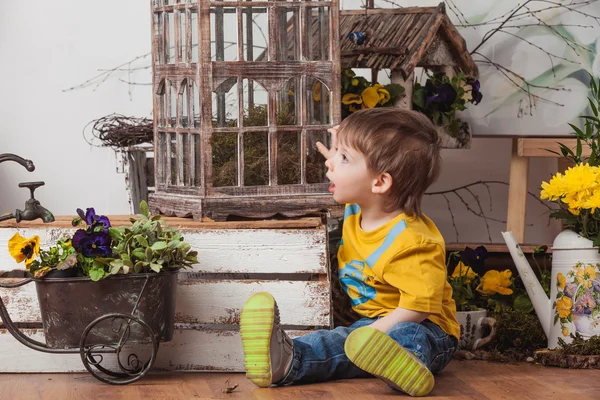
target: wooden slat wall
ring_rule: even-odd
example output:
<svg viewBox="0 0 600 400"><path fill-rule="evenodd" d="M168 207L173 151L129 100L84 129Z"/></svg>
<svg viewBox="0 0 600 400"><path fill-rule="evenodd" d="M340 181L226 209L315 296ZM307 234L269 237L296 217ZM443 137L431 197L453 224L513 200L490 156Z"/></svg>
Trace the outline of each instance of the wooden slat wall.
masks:
<svg viewBox="0 0 600 400"><path fill-rule="evenodd" d="M243 354L238 330L240 310L247 298L257 291L269 291L277 299L281 314L281 323L293 330L293 335L300 335L317 328L328 328L332 326L331 295L328 273L326 229L315 219L255 223L186 223L180 225L193 225L181 228L185 237L199 253L200 263L192 269L180 273L176 309L176 331L173 341L161 345L156 368L170 370L212 370L243 371ZM78 355L56 355L37 352L18 343L6 329L0 329L0 351L3 359L13 361L0 363L0 372L68 372L85 370ZM0 294L14 322L40 324L40 316L34 282L18 288L8 289L0 288ZM31 222L24 227L12 227L7 223L0 224L0 243L6 243L16 231L26 237L40 235L43 249L53 244L62 234L72 234L75 229L66 227L68 218L58 218L56 223L41 226ZM9 254L6 246L0 246L0 272L23 269L23 264L16 264ZM43 342L43 329L28 329L27 333ZM0 278L1 282L15 282L22 278ZM171 219L169 225L176 225L179 220ZM111 217L113 222L125 218Z"/></svg>

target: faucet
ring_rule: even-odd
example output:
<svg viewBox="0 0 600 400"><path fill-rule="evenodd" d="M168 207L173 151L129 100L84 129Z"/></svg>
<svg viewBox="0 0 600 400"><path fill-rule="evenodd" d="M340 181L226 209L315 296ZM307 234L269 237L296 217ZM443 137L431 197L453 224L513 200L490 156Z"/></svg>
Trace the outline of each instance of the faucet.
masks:
<svg viewBox="0 0 600 400"><path fill-rule="evenodd" d="M23 211L17 209L14 214L10 214L0 215L0 221L2 221L15 218L18 223L22 220L34 220L40 217L44 223L52 222L55 220L53 214L48 210L41 206L40 202L34 198L34 190L46 183L39 181L37 182L27 182L19 183L18 187L26 187L30 189L30 199L26 201L25 208ZM33 171L35 167L32 161L23 158L14 154L7 153L3 154L0 154L0 163L7 161L13 161L19 163L29 171Z"/></svg>
<svg viewBox="0 0 600 400"><path fill-rule="evenodd" d="M24 167L30 172L34 171L35 167L32 161L30 160L25 159L17 155L9 153L3 153L5 154L0 154L0 163L4 162L5 161L12 161L16 162L20 164Z"/></svg>

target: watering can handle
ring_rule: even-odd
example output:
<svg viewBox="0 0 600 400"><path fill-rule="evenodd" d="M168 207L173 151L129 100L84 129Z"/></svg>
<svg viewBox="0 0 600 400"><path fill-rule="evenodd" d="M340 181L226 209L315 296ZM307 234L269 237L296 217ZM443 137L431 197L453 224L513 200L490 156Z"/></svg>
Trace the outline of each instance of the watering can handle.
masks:
<svg viewBox="0 0 600 400"><path fill-rule="evenodd" d="M34 280L32 279L34 278L27 278L20 281L13 283L4 283L0 282L0 287L5 288L13 288L17 287L22 286Z"/></svg>
<svg viewBox="0 0 600 400"><path fill-rule="evenodd" d="M490 332L487 336L477 340L473 345L473 350L476 350L482 347L491 341L495 337L496 331L496 326L497 322L495 318L489 317L484 317L479 320L478 324L482 326L487 326L490 328Z"/></svg>

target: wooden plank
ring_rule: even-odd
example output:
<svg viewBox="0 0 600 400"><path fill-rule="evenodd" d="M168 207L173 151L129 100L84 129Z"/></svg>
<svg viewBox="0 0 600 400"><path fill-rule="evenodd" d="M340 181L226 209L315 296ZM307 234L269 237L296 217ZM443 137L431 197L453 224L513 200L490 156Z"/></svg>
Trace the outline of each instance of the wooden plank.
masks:
<svg viewBox="0 0 600 400"><path fill-rule="evenodd" d="M193 272L222 273L304 273L327 274L327 235L325 229L218 229L194 230L182 229L185 238L198 253L200 263L194 266ZM0 228L0 243L5 243L18 231L23 237L40 236L42 249L55 244L62 234L73 234L74 228L52 228L53 225L45 225L49 228ZM24 264L17 264L8 252L7 246L0 246L0 270L24 269Z"/></svg>
<svg viewBox="0 0 600 400"><path fill-rule="evenodd" d="M239 324L240 311L246 301L253 293L264 291L271 293L277 301L280 311L282 324L290 326L331 327L332 320L329 281L268 281L246 280L212 280L184 279L179 281L177 294L175 322L179 324L219 324L235 325ZM0 288L0 294L13 322L40 323L41 319L35 284L31 283L17 288ZM13 283L21 279L15 278L0 278L0 282ZM85 303L85 298L79 300Z"/></svg>
<svg viewBox="0 0 600 400"><path fill-rule="evenodd" d="M321 218L316 217L312 217L281 220L237 221L229 221L219 222L194 220L190 218L171 217L163 216L162 219L170 226L176 226L181 228L198 229L275 229L316 228L322 226ZM75 215L71 216L55 216L56 221L45 225L41 220L29 221L22 221L18 223L14 220L0 222L0 228L31 228L35 227L52 228L68 228L72 227L71 222ZM132 225L129 219L133 216L121 215L108 216L113 226L124 225Z"/></svg>
<svg viewBox="0 0 600 400"><path fill-rule="evenodd" d="M518 156L523 157L545 157L562 158L562 157L547 150L554 151L561 154L559 143L565 144L568 147L575 152L576 151L577 141L576 139L560 138L518 138ZM589 157L591 154L591 150L588 145L582 144L582 157Z"/></svg>
<svg viewBox="0 0 600 400"><path fill-rule="evenodd" d="M529 158L518 155L518 138L513 138L513 145L511 157L508 202L507 225L507 231L512 231L518 243L523 243L525 236L525 220L527 197L527 191L529 168Z"/></svg>
<svg viewBox="0 0 600 400"><path fill-rule="evenodd" d="M238 331L200 330L176 330L172 341L160 344L155 370L178 371L223 371L244 372L243 351ZM83 365L79 354L51 354L35 351L21 344L5 329L0 329L0 353L4 362L0 363L0 373L53 372L87 372ZM33 339L44 342L43 330L27 329L22 331ZM287 333L292 337L297 337L312 331L293 330Z"/></svg>

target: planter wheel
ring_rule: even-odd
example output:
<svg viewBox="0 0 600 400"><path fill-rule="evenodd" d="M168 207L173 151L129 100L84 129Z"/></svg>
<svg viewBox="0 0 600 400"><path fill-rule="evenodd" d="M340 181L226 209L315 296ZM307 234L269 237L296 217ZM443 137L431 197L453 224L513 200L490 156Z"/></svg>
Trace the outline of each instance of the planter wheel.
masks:
<svg viewBox="0 0 600 400"><path fill-rule="evenodd" d="M99 317L90 323L81 335L80 346L80 356L85 367L93 376L102 382L117 385L125 385L136 381L145 375L152 367L156 359L159 343L154 332L144 321L130 314L110 313ZM151 345L151 354L149 360L143 364L135 353L124 352L125 346L129 346L136 344L136 351L143 345ZM147 339L142 342L138 340L132 343L128 343L132 328L141 329L147 334ZM100 365L105 361L103 354L112 354L116 355L116 361L110 362L108 367ZM99 337L105 336L107 343L86 344L89 336L94 337L97 342ZM121 357L127 355L127 365L123 364ZM118 336L116 343L111 337Z"/></svg>

